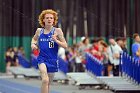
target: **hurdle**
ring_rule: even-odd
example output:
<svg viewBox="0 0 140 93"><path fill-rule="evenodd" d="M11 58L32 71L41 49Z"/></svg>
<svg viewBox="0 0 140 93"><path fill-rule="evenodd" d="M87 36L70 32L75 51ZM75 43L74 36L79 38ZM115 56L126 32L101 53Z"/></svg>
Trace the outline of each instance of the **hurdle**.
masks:
<svg viewBox="0 0 140 93"><path fill-rule="evenodd" d="M68 73L67 75L74 79L75 81L77 83L75 84L80 86L85 85L84 89L87 85L88 86L92 83L96 85L100 85L102 88L102 86L106 86L111 90L116 93L123 92L129 92L133 93L136 92L134 93L140 92L140 87L136 84L139 84L139 78L138 71L140 71L139 69L139 65L136 65L136 61L133 65L131 64L133 63L127 64L129 68L129 69L128 68L126 69L126 67L122 60L122 58L121 58L120 62L121 61L122 70L127 70L125 71L127 72L122 71L123 74L128 74L124 76L111 77L103 76L102 75L102 71L103 67L102 63L91 55L92 54L87 53L86 56L87 63L86 66L87 72L81 73ZM134 66L135 67L130 68L130 65ZM127 59L127 62L131 62L129 61L131 60ZM126 58L125 58L122 56L125 60L126 60ZM137 72L135 73L130 73L132 72ZM94 83L93 81L98 81ZM83 80L84 82L84 83L82 82ZM90 82L87 81L89 80ZM129 71L127 71L128 69ZM125 77L126 76L128 77Z"/></svg>
<svg viewBox="0 0 140 93"><path fill-rule="evenodd" d="M138 86L139 82L139 78L140 74L138 74L139 70L140 72L138 62L134 61L134 59L127 54L126 53L122 53L124 54L121 54L120 63L121 71L120 71L122 74L122 76L112 77L96 77L99 79L107 86L108 86L110 90L111 90L115 93L120 93L124 92L129 93L140 93L140 87Z"/></svg>
<svg viewBox="0 0 140 93"><path fill-rule="evenodd" d="M17 78L19 76L25 76L23 77L27 79L32 78L39 78L40 77L39 72L39 71L33 68L25 68L20 66L18 67L10 67L10 71L14 76L14 78Z"/></svg>
<svg viewBox="0 0 140 93"><path fill-rule="evenodd" d="M67 75L70 79L71 82L73 79L74 83L73 84L77 86L79 87L77 88L81 89L79 90L84 89L89 86L90 87L100 85L102 85L98 80L94 78L87 72L77 72L73 73L67 73Z"/></svg>
<svg viewBox="0 0 140 93"><path fill-rule="evenodd" d="M9 71L10 69L10 73L11 71L14 76L14 78L17 78L19 76L23 76L27 79L34 78L39 78L40 77L38 69L36 69L32 67L31 66L31 62L29 61L25 58L19 55L18 57L20 66L16 67L10 67Z"/></svg>
<svg viewBox="0 0 140 93"><path fill-rule="evenodd" d="M86 55L87 64L86 62L86 72L73 72L67 73L67 75L71 81L72 79L74 83L73 84L78 86L80 90L81 89L84 89L89 86L91 87L94 86L100 86L104 85L100 82L101 81L97 79L96 76L101 76L102 71L103 67L102 63L98 62L100 61L98 60L88 53Z"/></svg>

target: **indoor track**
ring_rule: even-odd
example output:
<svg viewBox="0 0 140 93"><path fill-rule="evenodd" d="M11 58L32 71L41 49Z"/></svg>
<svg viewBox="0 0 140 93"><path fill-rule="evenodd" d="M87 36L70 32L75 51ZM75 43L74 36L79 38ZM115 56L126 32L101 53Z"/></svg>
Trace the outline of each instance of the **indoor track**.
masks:
<svg viewBox="0 0 140 93"><path fill-rule="evenodd" d="M1 79L0 77L0 93L40 93L41 80L37 79L31 79L27 80L24 78L20 77L15 79L14 76L9 76L5 78L5 76L1 75L0 74ZM79 90L78 87L70 84L64 84L56 82L53 82L51 85L50 89L50 93L114 93L109 90L99 89L95 89L93 86L92 88L88 87L85 89Z"/></svg>

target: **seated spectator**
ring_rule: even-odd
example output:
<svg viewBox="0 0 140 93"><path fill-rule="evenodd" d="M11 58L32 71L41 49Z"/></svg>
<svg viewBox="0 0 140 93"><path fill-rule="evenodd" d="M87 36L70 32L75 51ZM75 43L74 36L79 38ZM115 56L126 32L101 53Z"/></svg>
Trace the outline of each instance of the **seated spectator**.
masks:
<svg viewBox="0 0 140 93"><path fill-rule="evenodd" d="M8 47L5 54L6 66L6 73L8 74L9 73L9 69L11 65L12 61L12 59L10 55L11 53L12 48L10 47Z"/></svg>
<svg viewBox="0 0 140 93"><path fill-rule="evenodd" d="M21 46L19 47L18 48L18 56L22 56L25 57L25 52L23 47Z"/></svg>
<svg viewBox="0 0 140 93"><path fill-rule="evenodd" d="M14 62L14 66L19 66L18 54L18 50L17 47L15 47L13 48L14 56L13 60Z"/></svg>
<svg viewBox="0 0 140 93"><path fill-rule="evenodd" d="M6 66L6 73L9 74L11 72L9 70L11 66L18 66L18 61L16 53L16 49L11 48L13 47L8 47L5 54ZM14 52L14 50L15 50L15 51Z"/></svg>

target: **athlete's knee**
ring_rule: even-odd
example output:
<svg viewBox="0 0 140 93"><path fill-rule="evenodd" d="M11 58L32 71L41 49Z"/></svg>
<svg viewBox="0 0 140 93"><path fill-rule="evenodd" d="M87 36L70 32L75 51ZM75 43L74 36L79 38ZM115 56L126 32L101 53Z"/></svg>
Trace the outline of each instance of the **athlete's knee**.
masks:
<svg viewBox="0 0 140 93"><path fill-rule="evenodd" d="M47 73L48 72L42 71L39 73L41 74L41 78L46 78L48 76Z"/></svg>
<svg viewBox="0 0 140 93"><path fill-rule="evenodd" d="M47 84L48 86L49 82L49 78L43 78L42 80L42 84L46 84L45 85Z"/></svg>

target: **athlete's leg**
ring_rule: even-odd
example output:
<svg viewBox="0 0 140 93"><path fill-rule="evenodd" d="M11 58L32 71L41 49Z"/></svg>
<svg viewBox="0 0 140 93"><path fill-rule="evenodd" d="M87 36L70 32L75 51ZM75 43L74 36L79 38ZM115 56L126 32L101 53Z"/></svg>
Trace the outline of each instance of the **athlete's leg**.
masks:
<svg viewBox="0 0 140 93"><path fill-rule="evenodd" d="M48 73L48 77L49 77L49 86L53 82L53 78L54 78L54 73ZM48 88L49 90L50 88ZM50 87L48 86L48 87Z"/></svg>
<svg viewBox="0 0 140 93"><path fill-rule="evenodd" d="M48 73L49 80L49 84L53 82L54 74L55 73Z"/></svg>
<svg viewBox="0 0 140 93"><path fill-rule="evenodd" d="M47 72L47 68L45 64L43 63L42 62L39 66L39 68L41 75L42 80L41 93L49 93L49 77Z"/></svg>

